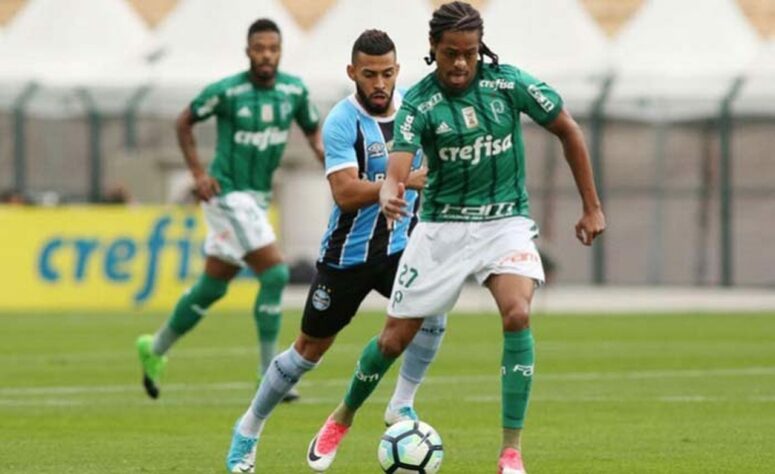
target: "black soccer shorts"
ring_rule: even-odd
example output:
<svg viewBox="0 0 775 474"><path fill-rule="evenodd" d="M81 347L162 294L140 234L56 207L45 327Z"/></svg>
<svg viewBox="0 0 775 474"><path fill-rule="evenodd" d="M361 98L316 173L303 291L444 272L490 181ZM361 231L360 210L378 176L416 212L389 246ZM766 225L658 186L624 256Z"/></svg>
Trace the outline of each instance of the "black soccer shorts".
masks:
<svg viewBox="0 0 775 474"><path fill-rule="evenodd" d="M317 274L310 287L303 315L301 329L304 334L317 338L326 338L335 335L345 327L354 317L363 301L370 291L375 290L389 299L394 279L402 252L398 252L379 262L363 264L353 268L337 269L322 263L317 263Z"/></svg>

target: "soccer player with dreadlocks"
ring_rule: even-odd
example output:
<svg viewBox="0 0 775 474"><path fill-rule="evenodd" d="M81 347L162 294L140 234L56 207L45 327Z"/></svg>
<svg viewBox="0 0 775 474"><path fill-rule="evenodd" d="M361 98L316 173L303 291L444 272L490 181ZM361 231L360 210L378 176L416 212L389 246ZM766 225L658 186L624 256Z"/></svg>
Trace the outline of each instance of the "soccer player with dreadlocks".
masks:
<svg viewBox="0 0 775 474"><path fill-rule="evenodd" d="M491 292L502 318L503 346L501 366L503 439L497 468L500 474L525 474L519 446L534 372L534 344L529 322L530 307L535 287L543 283L544 273L533 239L537 237L537 226L529 217L524 148L520 122L522 112L559 138L582 200L582 217L575 226L576 236L586 246L606 228L582 131L564 107L560 96L547 85L514 66L499 64L498 57L483 42L483 22L479 12L467 3L455 1L437 8L430 22L430 53L427 63L437 62L437 68L407 92L395 122L395 141L385 181L380 192L380 208L390 223L407 214L406 185L414 153L421 148L429 160L428 183L424 190L420 220L400 261L388 308L388 318L380 335L372 339L363 350L344 399L313 439L308 450L308 465L319 472L328 469L358 410L392 364L400 356L428 316L451 311L466 278L471 274Z"/></svg>

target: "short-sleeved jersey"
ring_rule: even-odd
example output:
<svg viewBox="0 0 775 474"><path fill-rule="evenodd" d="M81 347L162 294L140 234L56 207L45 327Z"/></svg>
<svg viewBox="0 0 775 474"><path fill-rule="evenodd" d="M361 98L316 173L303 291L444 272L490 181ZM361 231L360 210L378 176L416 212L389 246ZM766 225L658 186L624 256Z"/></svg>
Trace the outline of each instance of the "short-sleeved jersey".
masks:
<svg viewBox="0 0 775 474"><path fill-rule="evenodd" d="M395 114L390 117L373 117L361 106L354 94L337 103L327 117L323 126L323 135L326 175L348 168L356 168L361 180L380 181L385 179L388 155L392 148ZM419 203L417 191L407 190L405 197L412 214L396 222L392 231L388 230L384 216L376 203L347 213L335 205L330 217L327 229L322 239L319 261L335 268L347 268L383 259L404 249L408 241L408 236L417 219L416 214ZM413 164L414 169L420 168L422 161L422 153L416 149ZM394 96L394 105L398 110L402 100L397 90Z"/></svg>
<svg viewBox="0 0 775 474"><path fill-rule="evenodd" d="M291 122L295 120L305 132L312 132L318 127L319 113L309 99L307 88L299 78L278 71L274 86L267 88L258 87L251 81L249 72L245 71L209 85L190 103L190 111L197 122L216 115L217 137L215 156L210 165L210 174L218 180L223 194L233 191L251 191L259 197L262 205L267 206L270 200L272 176L279 164L287 142Z"/></svg>
<svg viewBox="0 0 775 474"><path fill-rule="evenodd" d="M428 182L424 191L420 221L483 221L520 215L529 217L528 195L525 183L525 153L519 114L525 113L540 125L546 125L557 117L563 106L560 96L547 85L513 66L505 65L495 68L480 63L477 75L467 89L458 93L451 92L440 84L435 73L431 73L409 90L396 119L394 151L414 152L421 148L427 157L429 171Z"/></svg>

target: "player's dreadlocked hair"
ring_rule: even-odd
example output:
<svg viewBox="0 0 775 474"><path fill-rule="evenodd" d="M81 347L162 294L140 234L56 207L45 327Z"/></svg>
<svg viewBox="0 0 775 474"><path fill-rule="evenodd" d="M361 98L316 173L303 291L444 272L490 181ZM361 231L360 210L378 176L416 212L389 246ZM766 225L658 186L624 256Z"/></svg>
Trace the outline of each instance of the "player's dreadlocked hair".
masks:
<svg viewBox="0 0 775 474"><path fill-rule="evenodd" d="M434 11L432 18L429 23L430 29L429 36L435 43L439 42L444 31L455 31L478 30L481 39L484 32L483 21L479 12L469 4L461 1L454 1L445 4ZM490 58L492 67L497 68L499 63L498 56L480 39L479 49L483 60L485 55ZM425 62L429 65L435 61L435 54L430 50L428 57L425 58Z"/></svg>

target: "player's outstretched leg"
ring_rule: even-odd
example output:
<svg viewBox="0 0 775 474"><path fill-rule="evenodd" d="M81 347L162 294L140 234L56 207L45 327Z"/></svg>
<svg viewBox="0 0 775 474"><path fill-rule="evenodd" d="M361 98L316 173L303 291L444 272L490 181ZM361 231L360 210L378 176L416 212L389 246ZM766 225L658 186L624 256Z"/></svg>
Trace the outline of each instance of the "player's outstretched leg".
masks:
<svg viewBox="0 0 775 474"><path fill-rule="evenodd" d="M317 472L322 472L328 469L333 462L338 448L352 423L355 413L377 386L382 377L390 367L397 357L388 357L381 352L378 343L378 337L374 337L365 347L359 359L344 400L329 418L318 432L309 445L307 456L308 465Z"/></svg>
<svg viewBox="0 0 775 474"><path fill-rule="evenodd" d="M424 378L428 368L434 359L442 342L446 327L446 315L425 318L419 331L414 337L410 345L406 348L395 390L391 399L387 406L384 417L385 424L389 426L404 420L415 420L419 419L414 407L414 399L417 391Z"/></svg>
<svg viewBox="0 0 775 474"><path fill-rule="evenodd" d="M262 380L250 407L237 422L234 429L231 446L226 458L227 468L232 472L254 472L235 470L251 467L255 464L255 447L266 420L274 409L283 399L305 373L313 369L317 364L304 359L292 345L289 349L276 356L271 362Z"/></svg>
<svg viewBox="0 0 775 474"><path fill-rule="evenodd" d="M171 317L157 332L154 336L148 335L142 335L135 341L143 372L143 385L147 394L152 398L157 398L160 393L160 379L164 371L167 361L165 354L179 338L195 327L210 306L216 301L225 295L228 285L227 281L211 277L204 273L194 286L185 292L178 301Z"/></svg>

